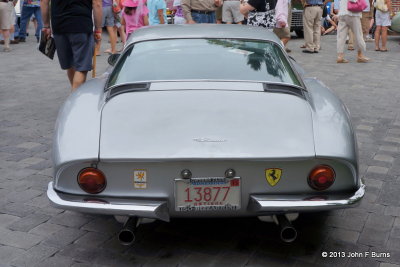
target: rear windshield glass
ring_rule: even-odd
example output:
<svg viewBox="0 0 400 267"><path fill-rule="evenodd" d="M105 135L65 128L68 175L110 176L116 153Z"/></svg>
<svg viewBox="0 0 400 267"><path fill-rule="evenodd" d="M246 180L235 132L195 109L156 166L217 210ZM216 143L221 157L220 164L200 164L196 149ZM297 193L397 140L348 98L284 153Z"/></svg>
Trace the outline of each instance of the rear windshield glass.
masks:
<svg viewBox="0 0 400 267"><path fill-rule="evenodd" d="M233 81L238 80L247 81L280 82L301 86L294 72L279 46L271 42L230 39L170 39L166 40L147 41L138 43L125 52L111 74L108 87L119 84L150 81L201 80L226 80Z"/></svg>

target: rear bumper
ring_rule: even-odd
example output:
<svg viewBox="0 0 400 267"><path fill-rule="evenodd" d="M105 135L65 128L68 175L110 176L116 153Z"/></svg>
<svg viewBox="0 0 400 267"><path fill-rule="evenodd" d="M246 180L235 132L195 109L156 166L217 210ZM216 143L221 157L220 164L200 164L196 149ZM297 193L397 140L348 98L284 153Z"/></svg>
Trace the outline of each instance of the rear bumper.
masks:
<svg viewBox="0 0 400 267"><path fill-rule="evenodd" d="M315 211L321 211L326 210L348 208L357 206L359 204L365 193L365 185L361 184L360 188L356 192L347 194L329 195L304 196L292 195L251 195L248 207L249 210L255 212L292 212Z"/></svg>
<svg viewBox="0 0 400 267"><path fill-rule="evenodd" d="M158 219L165 221L169 221L169 214L166 200L143 199L99 198L95 196L83 196L66 194L54 191L53 182L48 183L47 195L52 205L61 209L72 210L82 212L101 214L116 215L133 216Z"/></svg>
<svg viewBox="0 0 400 267"><path fill-rule="evenodd" d="M53 185L53 181L48 184L47 196L54 207L64 209L90 213L114 215L133 216L169 221L170 217L170 212L168 206L168 200L146 199L112 198L101 198L94 196L84 196L67 194L55 191ZM247 212L240 214L243 216L259 216L264 214L283 213L301 212L308 211L319 211L354 207L359 204L365 193L365 185L362 184L356 192L352 193L336 195L320 195L314 196L300 195L251 195L247 207ZM209 214L196 212L192 217L198 217L202 214L208 217ZM236 216L233 212L227 216Z"/></svg>

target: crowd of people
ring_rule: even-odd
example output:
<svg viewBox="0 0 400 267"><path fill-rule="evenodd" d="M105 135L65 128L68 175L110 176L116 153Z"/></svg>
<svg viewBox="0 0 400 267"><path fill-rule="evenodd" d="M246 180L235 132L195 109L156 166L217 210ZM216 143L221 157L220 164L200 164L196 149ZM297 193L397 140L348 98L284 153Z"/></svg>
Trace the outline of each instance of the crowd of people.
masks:
<svg viewBox="0 0 400 267"><path fill-rule="evenodd" d="M41 31L46 38L54 37L61 68L66 70L73 91L85 81L87 73L92 67L92 55L94 50L96 56L100 55L102 29L106 28L111 48L102 52L112 54L117 53L118 35L123 45L134 31L144 26L171 23L167 15L167 9L175 24L213 23L240 24L245 24L264 28L275 33L282 42L288 52L287 44L290 39L291 7L291 0L129 0L21 0L21 14L18 34L13 34L16 19L14 7L18 0L0 0L0 28L4 46L3 51L10 52L10 44L24 42L27 36L26 28L33 17L36 21L35 36L38 42ZM370 61L365 55L366 48L365 41L371 41L375 38L375 51L387 52L387 30L390 25L393 12L390 0L300 0L304 8L303 15L304 39L303 52L311 54L319 52L321 35L337 32L337 63L348 63L344 56L346 41L350 50L356 49L358 54L357 62L364 63ZM361 10L348 10L348 4L365 1L366 7ZM368 35L372 26L376 24L373 36Z"/></svg>

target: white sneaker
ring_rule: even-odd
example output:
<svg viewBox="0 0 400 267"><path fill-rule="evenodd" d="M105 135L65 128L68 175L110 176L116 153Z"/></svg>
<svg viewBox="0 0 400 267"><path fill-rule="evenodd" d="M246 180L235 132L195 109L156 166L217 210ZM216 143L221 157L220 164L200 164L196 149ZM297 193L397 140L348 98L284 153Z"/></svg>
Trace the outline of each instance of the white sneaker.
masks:
<svg viewBox="0 0 400 267"><path fill-rule="evenodd" d="M375 40L369 35L367 35L365 39L366 42L372 42Z"/></svg>

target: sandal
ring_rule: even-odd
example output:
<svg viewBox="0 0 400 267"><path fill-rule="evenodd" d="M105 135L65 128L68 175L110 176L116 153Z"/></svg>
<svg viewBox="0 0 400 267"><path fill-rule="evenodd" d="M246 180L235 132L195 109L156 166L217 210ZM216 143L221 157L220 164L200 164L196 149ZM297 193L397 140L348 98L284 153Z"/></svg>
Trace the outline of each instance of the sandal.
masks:
<svg viewBox="0 0 400 267"><path fill-rule="evenodd" d="M365 63L369 62L370 59L366 57L358 57L357 60L358 63Z"/></svg>
<svg viewBox="0 0 400 267"><path fill-rule="evenodd" d="M388 52L388 49L380 49L381 52Z"/></svg>
<svg viewBox="0 0 400 267"><path fill-rule="evenodd" d="M111 54L112 54L111 49L108 49L104 51L104 53Z"/></svg>
<svg viewBox="0 0 400 267"><path fill-rule="evenodd" d="M338 58L337 61L337 63L349 63L349 61L343 58Z"/></svg>
<svg viewBox="0 0 400 267"><path fill-rule="evenodd" d="M380 51L382 50L378 47L379 48L375 48L375 51Z"/></svg>

